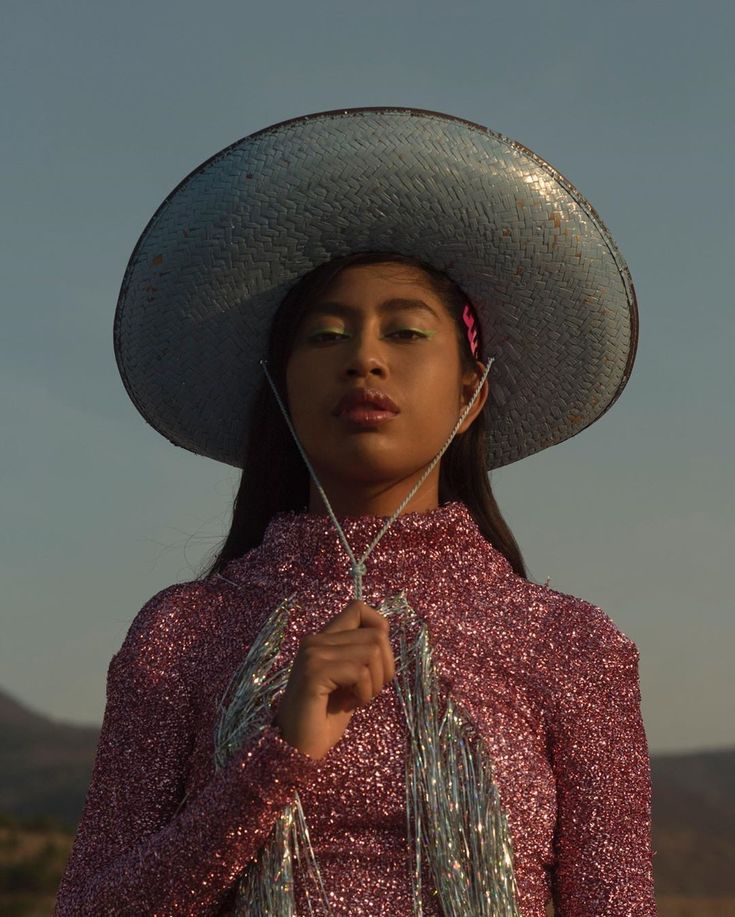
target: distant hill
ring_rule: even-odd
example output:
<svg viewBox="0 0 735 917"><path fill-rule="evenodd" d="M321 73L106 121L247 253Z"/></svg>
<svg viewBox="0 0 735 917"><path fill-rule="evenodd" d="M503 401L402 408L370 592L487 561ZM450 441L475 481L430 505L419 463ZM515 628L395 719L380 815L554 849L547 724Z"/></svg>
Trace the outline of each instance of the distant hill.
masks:
<svg viewBox="0 0 735 917"><path fill-rule="evenodd" d="M100 728L78 726L56 721L33 711L0 689L0 811L21 817L48 816L73 831L78 824L92 771Z"/></svg>
<svg viewBox="0 0 735 917"><path fill-rule="evenodd" d="M734 749L652 756L654 862L657 894L690 897L734 898L735 893L735 753ZM55 721L28 708L0 689L0 811L21 818L36 816L52 818L74 832L80 816L91 775L99 733L99 728L77 726Z"/></svg>
<svg viewBox="0 0 735 917"><path fill-rule="evenodd" d="M652 756L653 824L654 858L657 888L668 893L683 895L735 896L735 754L735 748L721 750Z"/></svg>

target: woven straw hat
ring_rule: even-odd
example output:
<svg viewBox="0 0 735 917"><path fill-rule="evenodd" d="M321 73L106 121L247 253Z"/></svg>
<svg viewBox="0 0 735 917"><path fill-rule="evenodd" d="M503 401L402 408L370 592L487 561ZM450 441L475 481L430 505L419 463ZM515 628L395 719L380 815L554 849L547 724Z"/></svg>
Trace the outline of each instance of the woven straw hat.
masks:
<svg viewBox="0 0 735 917"><path fill-rule="evenodd" d="M599 418L616 401L630 376L637 345L637 304L628 269L605 225L589 202L555 168L521 144L480 125L439 112L399 107L369 107L320 112L277 123L231 144L193 170L163 201L142 233L127 265L115 314L114 341L117 364L128 393L143 417L173 444L237 467L242 467L250 405L264 374L258 360L265 357L271 319L287 291L305 272L334 257L357 251L394 251L418 257L447 273L470 298L479 317L484 358L495 356L489 379L487 469L504 466L574 436Z"/></svg>

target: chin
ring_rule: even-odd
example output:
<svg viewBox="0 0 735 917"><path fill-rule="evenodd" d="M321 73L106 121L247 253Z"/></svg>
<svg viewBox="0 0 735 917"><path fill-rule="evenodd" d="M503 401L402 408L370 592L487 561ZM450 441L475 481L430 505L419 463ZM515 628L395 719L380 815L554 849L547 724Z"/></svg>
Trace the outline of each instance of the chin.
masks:
<svg viewBox="0 0 735 917"><path fill-rule="evenodd" d="M397 455L395 450L375 449L366 443L349 448L333 449L321 462L318 457L310 458L320 480L323 475L355 486L397 483L423 471L435 456L436 451L422 461L421 457L411 456L411 460L407 462L406 450Z"/></svg>

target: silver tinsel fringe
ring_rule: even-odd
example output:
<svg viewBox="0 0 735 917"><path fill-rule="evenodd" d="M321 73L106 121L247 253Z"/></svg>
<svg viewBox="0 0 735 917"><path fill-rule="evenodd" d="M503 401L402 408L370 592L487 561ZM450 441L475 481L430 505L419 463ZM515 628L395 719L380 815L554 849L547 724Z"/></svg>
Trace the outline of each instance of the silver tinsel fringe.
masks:
<svg viewBox="0 0 735 917"><path fill-rule="evenodd" d="M407 725L406 783L407 827L415 917L423 915L422 865L425 857L434 882L428 894L436 900L444 917L519 917L511 833L493 777L492 761L486 745L467 712L449 695L441 712L439 684L434 673L428 629L400 592L384 601L379 612L395 622L393 647L396 664L394 688ZM294 866L303 880L310 915L332 915L298 792L293 803L284 808L255 862L249 864L238 881L236 914L269 917L295 917ZM220 703L221 716L215 731L215 763L219 769L238 748L254 741L271 722L290 673L290 667L273 670L294 600L285 598L270 615L230 683ZM225 700L234 689L232 699L225 708Z"/></svg>

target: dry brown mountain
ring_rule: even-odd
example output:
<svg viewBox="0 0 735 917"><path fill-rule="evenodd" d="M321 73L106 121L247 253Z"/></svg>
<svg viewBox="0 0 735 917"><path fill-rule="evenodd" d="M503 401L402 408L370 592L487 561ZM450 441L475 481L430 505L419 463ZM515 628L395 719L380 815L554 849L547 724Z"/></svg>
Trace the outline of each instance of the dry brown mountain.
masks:
<svg viewBox="0 0 735 917"><path fill-rule="evenodd" d="M653 834L657 888L668 893L690 896L705 894L715 897L735 897L735 749L656 755L652 757L653 811Z"/></svg>
<svg viewBox="0 0 735 917"><path fill-rule="evenodd" d="M92 770L99 732L99 728L79 726L55 721L42 714L37 714L0 689L0 811L22 817L37 816L49 816L71 829L75 828L80 816Z"/></svg>

